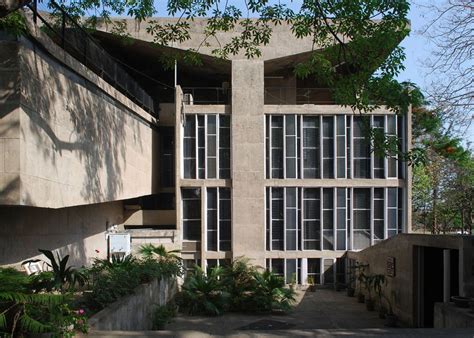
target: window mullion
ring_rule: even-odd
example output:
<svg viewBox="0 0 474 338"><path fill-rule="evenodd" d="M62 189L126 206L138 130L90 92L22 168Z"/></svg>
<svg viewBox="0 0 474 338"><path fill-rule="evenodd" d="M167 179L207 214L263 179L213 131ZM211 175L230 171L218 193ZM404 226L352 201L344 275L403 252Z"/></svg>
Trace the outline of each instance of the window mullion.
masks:
<svg viewBox="0 0 474 338"><path fill-rule="evenodd" d="M323 170L323 124L322 122L323 118L321 114L319 117L319 142L320 154L319 158L320 162L319 161L320 168L319 173L320 171L320 177L318 177L322 179L324 177Z"/></svg>
<svg viewBox="0 0 474 338"><path fill-rule="evenodd" d="M198 114L194 115L195 123L195 168L195 178L198 179L199 177L199 137L198 118Z"/></svg>
<svg viewBox="0 0 474 338"><path fill-rule="evenodd" d="M303 148L303 144L304 140L303 135L303 115L300 115L296 117L299 122L300 138L298 153L299 155L299 161L300 171L299 169L300 174L299 178L304 178L304 171Z"/></svg>
<svg viewBox="0 0 474 338"><path fill-rule="evenodd" d="M216 199L217 205L216 203L217 213L216 211L217 217L217 233L216 237L217 243L217 250L219 253L220 249L220 189L222 188L216 188Z"/></svg>
<svg viewBox="0 0 474 338"><path fill-rule="evenodd" d="M336 251L337 249L337 213L338 215L337 192L338 194L337 188L332 188L333 190L333 251ZM337 176L338 175L334 176L337 177Z"/></svg>
<svg viewBox="0 0 474 338"><path fill-rule="evenodd" d="M374 187L371 187L370 190L370 244L371 246L374 245L374 195Z"/></svg>
<svg viewBox="0 0 474 338"><path fill-rule="evenodd" d="M388 237L388 188L384 188L384 204L383 202L384 208L384 239L387 239Z"/></svg>
<svg viewBox="0 0 474 338"><path fill-rule="evenodd" d="M338 178L337 165L337 159L338 155L337 148L337 117L335 114L333 117L333 164L333 176L336 180Z"/></svg>
<svg viewBox="0 0 474 338"><path fill-rule="evenodd" d="M220 179L220 164L219 160L220 156L220 119L221 115L218 114L216 117L216 163L215 168L216 166L216 179Z"/></svg>
<svg viewBox="0 0 474 338"><path fill-rule="evenodd" d="M273 251L273 237L272 233L273 221L272 217L273 211L273 205L272 192L273 188L271 187L268 188L269 197L268 201L270 205L269 206L269 222L270 222L269 226L269 230L270 234L269 236L270 246L269 244L270 251Z"/></svg>
<svg viewBox="0 0 474 338"><path fill-rule="evenodd" d="M283 245L284 251L286 251L286 212L286 206L287 202L286 193L286 188L282 188L283 190Z"/></svg>
<svg viewBox="0 0 474 338"><path fill-rule="evenodd" d="M283 118L283 127L282 131L283 139L283 157L282 155L283 161L283 178L286 178L286 160L287 156L286 151L286 115L284 115Z"/></svg>
<svg viewBox="0 0 474 338"><path fill-rule="evenodd" d="M375 178L374 169L374 152L375 144L373 143L374 141L371 136L371 139L369 140L370 148L371 146L370 161L370 178ZM373 129L374 127L374 117L372 114L370 117L370 123L369 128ZM371 132L370 134L372 134Z"/></svg>
<svg viewBox="0 0 474 338"><path fill-rule="evenodd" d="M350 168L351 166L350 177L348 178L354 178L354 170L355 172L354 163L354 119L352 114L351 117L351 121L350 138L349 143L350 141ZM351 193L351 202L352 200L352 191Z"/></svg>
<svg viewBox="0 0 474 338"><path fill-rule="evenodd" d="M324 240L323 234L324 230L323 223L324 223L323 206L324 201L323 200L323 187L319 188L320 196L320 204L319 202L320 212L320 250L323 251L324 249L323 242L324 244Z"/></svg>

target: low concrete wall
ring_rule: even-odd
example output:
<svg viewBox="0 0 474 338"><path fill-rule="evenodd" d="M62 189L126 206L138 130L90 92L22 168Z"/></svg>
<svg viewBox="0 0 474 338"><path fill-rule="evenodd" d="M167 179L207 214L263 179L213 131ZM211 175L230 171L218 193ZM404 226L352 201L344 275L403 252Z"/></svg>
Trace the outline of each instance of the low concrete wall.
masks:
<svg viewBox="0 0 474 338"><path fill-rule="evenodd" d="M127 330L131 331L138 330L152 330L152 315L156 306L166 304L172 300L176 294L177 288L176 280L164 279L160 280L156 279L153 282L139 286L132 295L127 296L104 309L93 316L89 320L90 330Z"/></svg>
<svg viewBox="0 0 474 338"><path fill-rule="evenodd" d="M474 328L474 313L468 308L461 308L457 307L452 303L436 303L434 307L434 328Z"/></svg>

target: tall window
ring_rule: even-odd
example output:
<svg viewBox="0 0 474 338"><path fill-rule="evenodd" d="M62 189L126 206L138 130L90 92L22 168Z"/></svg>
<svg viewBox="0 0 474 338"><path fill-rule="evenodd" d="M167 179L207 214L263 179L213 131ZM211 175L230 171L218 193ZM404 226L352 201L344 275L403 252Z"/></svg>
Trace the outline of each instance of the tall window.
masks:
<svg viewBox="0 0 474 338"><path fill-rule="evenodd" d="M231 205L230 188L207 188L207 251L231 251Z"/></svg>
<svg viewBox="0 0 474 338"><path fill-rule="evenodd" d="M230 117L225 115L187 115L185 120L183 144L183 156L184 178L214 179L218 178L222 179L226 179L230 178Z"/></svg>
<svg viewBox="0 0 474 338"><path fill-rule="evenodd" d="M201 241L201 189L198 188L188 189L183 188L181 191L182 199L183 228L183 240L196 241Z"/></svg>
<svg viewBox="0 0 474 338"><path fill-rule="evenodd" d="M353 128L353 143L354 147L353 152L353 172L354 178L370 178L370 157L371 159L370 150L370 146L369 142L367 138L367 134L369 130L368 119L361 117L354 117L353 120L354 121Z"/></svg>
<svg viewBox="0 0 474 338"><path fill-rule="evenodd" d="M362 249L368 247L370 244L371 237L370 226L370 212L371 208L370 197L370 188L355 188L353 191L354 198L353 213L353 233L354 239L353 250Z"/></svg>

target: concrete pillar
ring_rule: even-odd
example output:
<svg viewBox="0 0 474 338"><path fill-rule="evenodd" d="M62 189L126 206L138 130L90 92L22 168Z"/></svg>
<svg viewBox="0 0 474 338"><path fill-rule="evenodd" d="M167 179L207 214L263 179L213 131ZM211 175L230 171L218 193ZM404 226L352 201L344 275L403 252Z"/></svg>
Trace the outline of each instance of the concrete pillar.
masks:
<svg viewBox="0 0 474 338"><path fill-rule="evenodd" d="M232 117L231 121L232 135L232 233L232 243L233 257L245 256L251 259L252 264L264 266L265 262L265 205L264 168L265 162L264 117L263 111L264 99L264 65L262 60L233 60L232 65Z"/></svg>
<svg viewBox="0 0 474 338"><path fill-rule="evenodd" d="M449 249L445 249L444 251L443 249L443 302L447 303L450 302L450 251Z"/></svg>

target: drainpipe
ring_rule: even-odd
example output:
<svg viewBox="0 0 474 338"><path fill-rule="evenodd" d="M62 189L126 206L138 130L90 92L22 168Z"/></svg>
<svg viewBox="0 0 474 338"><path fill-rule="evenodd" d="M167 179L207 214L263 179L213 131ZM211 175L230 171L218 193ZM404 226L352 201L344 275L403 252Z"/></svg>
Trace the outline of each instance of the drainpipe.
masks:
<svg viewBox="0 0 474 338"><path fill-rule="evenodd" d="M450 302L450 250L448 249L444 249L443 252L443 302L446 303Z"/></svg>

